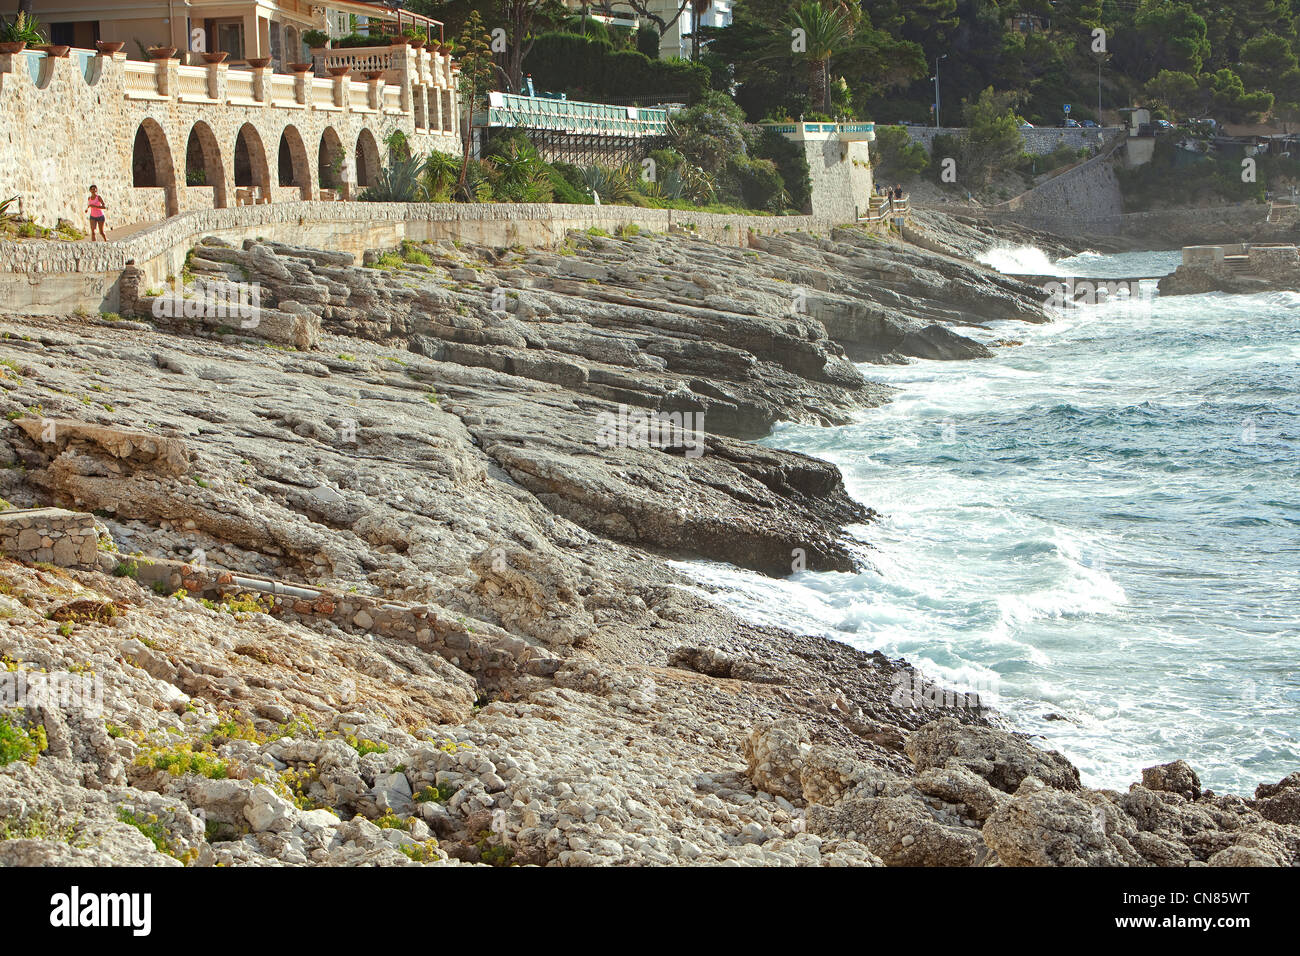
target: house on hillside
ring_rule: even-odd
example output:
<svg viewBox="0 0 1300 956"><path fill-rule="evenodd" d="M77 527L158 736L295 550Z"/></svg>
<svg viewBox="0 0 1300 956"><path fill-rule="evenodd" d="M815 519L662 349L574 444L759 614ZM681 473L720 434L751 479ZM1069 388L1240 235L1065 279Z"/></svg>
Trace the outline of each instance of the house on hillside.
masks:
<svg viewBox="0 0 1300 956"><path fill-rule="evenodd" d="M1050 21L1048 17L1036 14L1018 13L1005 19L1004 25L1007 30L1027 35L1038 33L1046 33L1050 28Z"/></svg>
<svg viewBox="0 0 1300 956"><path fill-rule="evenodd" d="M731 24L733 16L733 0L712 0L701 12L688 2L683 10L682 0L638 0L637 6L651 16L643 16L625 0L606 0L602 3L590 3L579 0L564 0L566 6L576 13L581 13L604 22L633 29L643 26L657 26L654 17L672 25L660 37L660 58L689 58L691 50L691 34L697 24L704 27L724 27Z"/></svg>
<svg viewBox="0 0 1300 956"><path fill-rule="evenodd" d="M392 7L355 0L138 0L127 6L116 0L34 0L34 12L53 43L94 50L97 40L124 41L124 51L131 59L146 59L144 49L154 46L175 47L182 58L198 62L202 51L225 51L230 64L244 64L250 59L269 57L277 69L309 59L302 34L315 29L336 37L352 32L354 26L361 32L397 32L395 28L425 24L438 38L438 23Z"/></svg>

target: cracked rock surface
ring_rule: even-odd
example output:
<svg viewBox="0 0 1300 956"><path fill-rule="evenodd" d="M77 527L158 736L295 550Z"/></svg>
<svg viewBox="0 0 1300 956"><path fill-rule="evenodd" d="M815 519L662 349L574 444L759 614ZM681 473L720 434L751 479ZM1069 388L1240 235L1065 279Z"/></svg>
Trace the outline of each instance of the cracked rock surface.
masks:
<svg viewBox="0 0 1300 956"><path fill-rule="evenodd" d="M557 250L492 249L444 242L358 263L338 252L204 242L188 264L202 282L257 281L265 287L258 322L155 317L147 295L136 319L6 319L0 347L0 497L18 507L54 505L96 514L100 569L63 570L0 558L0 678L91 687L91 707L3 706L0 716L30 747L0 768L0 864L299 865L603 864L916 865L1293 864L1300 860L1299 775L1262 787L1253 799L1203 792L1189 763L1152 768L1126 793L1087 790L1068 761L1005 729L984 709L916 703L967 698L934 692L902 661L736 619L664 560L703 556L783 575L801 548L811 569L853 569L871 538L870 509L850 499L833 465L751 443L780 421L840 423L889 397L855 362L987 355L963 330L997 319L1045 320L1034 290L940 254L839 229L829 236L766 236L739 250L680 236L573 236ZM218 600L149 576L150 562L187 561L307 593L281 606L233 589ZM671 428L602 441L638 413L662 415ZM418 638L387 626L413 607L436 635Z"/></svg>

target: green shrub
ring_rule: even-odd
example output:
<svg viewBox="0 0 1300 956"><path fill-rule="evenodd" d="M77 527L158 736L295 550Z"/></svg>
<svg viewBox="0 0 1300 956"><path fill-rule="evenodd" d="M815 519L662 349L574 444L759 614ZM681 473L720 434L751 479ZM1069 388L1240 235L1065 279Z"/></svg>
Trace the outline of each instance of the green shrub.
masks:
<svg viewBox="0 0 1300 956"><path fill-rule="evenodd" d="M811 179L809 165L802 145L791 141L782 135L769 128L762 128L756 139L752 153L756 158L769 159L775 164L788 197L788 206L799 209L805 208L811 201Z"/></svg>
<svg viewBox="0 0 1300 956"><path fill-rule="evenodd" d="M905 128L898 126L876 126L876 140L872 145L870 156L876 179L891 183L909 181L926 169L930 161L927 152L921 144L912 142Z"/></svg>
<svg viewBox="0 0 1300 956"><path fill-rule="evenodd" d="M554 202L572 204L592 205L594 201L590 193L586 190L581 171L576 167L566 163L556 163L547 165L547 174L551 183Z"/></svg>
<svg viewBox="0 0 1300 956"><path fill-rule="evenodd" d="M635 35L636 49L643 55L652 59L657 59L660 55L660 38L658 29L651 25L640 26Z"/></svg>
<svg viewBox="0 0 1300 956"><path fill-rule="evenodd" d="M746 207L779 213L790 205L790 198L786 192L782 179L773 162L767 159L753 159L740 155L729 161L726 172L728 181L734 182L737 190L736 198ZM729 198L726 192L721 192L723 199Z"/></svg>
<svg viewBox="0 0 1300 956"><path fill-rule="evenodd" d="M566 93L572 99L605 101L638 97L659 97L672 101L692 103L708 89L711 77L709 69L703 65L659 59L656 51L652 57L638 50L616 50L606 36L586 36L570 32L551 32L538 35L524 63L524 71L532 74L537 89Z"/></svg>
<svg viewBox="0 0 1300 956"><path fill-rule="evenodd" d="M0 713L0 767L20 759L35 764L39 754L49 747L44 727L40 725L30 729L12 724L4 715Z"/></svg>
<svg viewBox="0 0 1300 956"><path fill-rule="evenodd" d="M713 176L722 172L730 160L747 152L744 125L744 114L730 98L722 93L710 91L695 105L674 116L674 147L689 161Z"/></svg>

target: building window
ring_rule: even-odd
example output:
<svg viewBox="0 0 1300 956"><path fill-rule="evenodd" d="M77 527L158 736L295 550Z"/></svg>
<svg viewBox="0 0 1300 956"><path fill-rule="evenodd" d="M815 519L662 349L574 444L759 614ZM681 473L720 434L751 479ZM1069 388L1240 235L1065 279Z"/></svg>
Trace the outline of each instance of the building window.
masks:
<svg viewBox="0 0 1300 956"><path fill-rule="evenodd" d="M244 27L242 21L216 21L213 27L216 43L215 50L227 52L231 61L244 60Z"/></svg>

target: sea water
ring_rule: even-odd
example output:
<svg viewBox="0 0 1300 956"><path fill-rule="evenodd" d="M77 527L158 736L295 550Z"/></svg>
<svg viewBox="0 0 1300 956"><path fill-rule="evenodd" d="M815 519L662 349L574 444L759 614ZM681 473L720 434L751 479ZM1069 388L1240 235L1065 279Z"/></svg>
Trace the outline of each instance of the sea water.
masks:
<svg viewBox="0 0 1300 956"><path fill-rule="evenodd" d="M858 573L800 573L777 581L718 563L682 563L717 599L749 617L908 659L925 672L958 689L975 688L1016 726L1070 757L1089 785L1125 788L1148 766L1180 758L1190 761L1206 786L1241 794L1300 767L1300 293L1155 297L1065 308L1051 324L998 323L979 338L1020 341L986 360L861 367L867 377L898 387L893 401L840 428L781 425L766 443L835 462L852 497L882 513L880 521L847 530L860 547L866 568ZM987 260L1004 271L1120 278L1161 275L1176 267L1179 253L1085 254L1052 264L1039 250L1001 250Z"/></svg>

